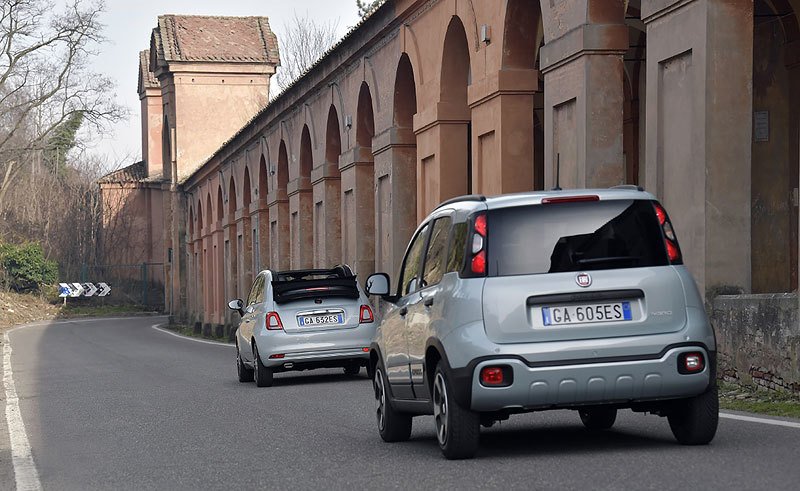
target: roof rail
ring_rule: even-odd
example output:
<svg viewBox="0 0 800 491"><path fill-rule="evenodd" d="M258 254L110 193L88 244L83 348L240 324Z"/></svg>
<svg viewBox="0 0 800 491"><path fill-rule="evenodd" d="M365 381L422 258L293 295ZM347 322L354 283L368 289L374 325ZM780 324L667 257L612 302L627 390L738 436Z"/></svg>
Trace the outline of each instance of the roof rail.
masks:
<svg viewBox="0 0 800 491"><path fill-rule="evenodd" d="M440 203L435 209L438 209L442 207L450 204L469 201L484 202L486 201L486 196L478 194L470 194L456 197L446 200Z"/></svg>
<svg viewBox="0 0 800 491"><path fill-rule="evenodd" d="M642 186L626 184L624 185L616 185L611 187L610 189L622 189L629 190L644 191L644 189Z"/></svg>

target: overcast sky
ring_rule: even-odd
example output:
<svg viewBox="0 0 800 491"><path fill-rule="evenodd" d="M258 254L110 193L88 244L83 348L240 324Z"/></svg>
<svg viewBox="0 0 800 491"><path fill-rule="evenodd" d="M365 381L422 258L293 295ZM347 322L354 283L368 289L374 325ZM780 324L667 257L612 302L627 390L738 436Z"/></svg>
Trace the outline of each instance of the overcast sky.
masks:
<svg viewBox="0 0 800 491"><path fill-rule="evenodd" d="M157 16L163 14L188 14L246 16L268 16L272 30L280 36L282 26L290 20L295 12L301 15L309 15L319 22L338 21L339 37L359 21L355 0L106 0L107 6L102 20L105 25L105 35L109 41L100 47L101 52L95 60L94 71L107 75L116 80L118 102L131 110L129 119L113 127L112 132L98 142L92 152L108 155L109 163L127 164L132 163L141 156L141 134L140 109L137 88L138 52L149 47L150 33L157 23Z"/></svg>

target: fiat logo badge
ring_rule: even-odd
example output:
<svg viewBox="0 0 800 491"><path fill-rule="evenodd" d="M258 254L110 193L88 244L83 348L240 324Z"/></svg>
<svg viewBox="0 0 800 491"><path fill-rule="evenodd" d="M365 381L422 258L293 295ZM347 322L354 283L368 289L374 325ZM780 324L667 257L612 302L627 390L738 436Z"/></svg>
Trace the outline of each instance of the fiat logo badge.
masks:
<svg viewBox="0 0 800 491"><path fill-rule="evenodd" d="M581 287L588 287L591 285L592 281L591 276L587 273L581 273L576 276L576 283Z"/></svg>

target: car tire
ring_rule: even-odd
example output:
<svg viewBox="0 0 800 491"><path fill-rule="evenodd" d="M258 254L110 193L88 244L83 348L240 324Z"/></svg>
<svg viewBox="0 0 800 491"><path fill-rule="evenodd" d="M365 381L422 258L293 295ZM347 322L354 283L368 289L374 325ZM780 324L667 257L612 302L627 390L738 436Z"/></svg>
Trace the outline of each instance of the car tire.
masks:
<svg viewBox="0 0 800 491"><path fill-rule="evenodd" d="M394 442L407 441L410 437L412 429L412 416L407 414L396 411L392 406L388 390L388 380L385 375L385 370L380 360L375 369L375 373L373 379L373 386L376 403L376 416L378 428L381 438L386 442Z"/></svg>
<svg viewBox="0 0 800 491"><path fill-rule="evenodd" d="M669 424L674 436L679 443L685 445L706 445L714 438L718 426L719 410L718 389L715 382L707 391L697 396L674 403L668 415Z"/></svg>
<svg viewBox="0 0 800 491"><path fill-rule="evenodd" d="M245 383L254 381L254 370L246 366L243 361L241 357L240 351L237 344L236 357L238 379L240 383Z"/></svg>
<svg viewBox="0 0 800 491"><path fill-rule="evenodd" d="M346 366L343 369L345 375L351 376L355 376L359 374L361 369L361 366L357 364L354 364Z"/></svg>
<svg viewBox="0 0 800 491"><path fill-rule="evenodd" d="M610 428L614 425L617 415L617 408L601 407L596 407L594 408L587 408L578 410L583 425L590 430L605 430Z"/></svg>
<svg viewBox="0 0 800 491"><path fill-rule="evenodd" d="M255 341L253 344L254 360L255 367L254 372L254 377L257 387L269 387L273 385L273 370L265 366L261 361Z"/></svg>
<svg viewBox="0 0 800 491"><path fill-rule="evenodd" d="M456 400L445 370L441 361L436 368L432 390L432 397L436 431L438 443L443 454L447 459L465 459L472 458L477 451L479 445L480 427L480 414L460 406Z"/></svg>

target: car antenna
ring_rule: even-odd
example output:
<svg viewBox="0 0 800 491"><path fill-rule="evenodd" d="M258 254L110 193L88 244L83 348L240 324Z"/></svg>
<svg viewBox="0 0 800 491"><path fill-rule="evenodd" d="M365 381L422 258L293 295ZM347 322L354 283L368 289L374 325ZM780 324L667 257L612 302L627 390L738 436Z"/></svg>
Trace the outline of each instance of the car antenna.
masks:
<svg viewBox="0 0 800 491"><path fill-rule="evenodd" d="M556 187L552 188L552 191L561 191L562 189L559 184L560 176L560 153L557 153L556 177L556 181L555 186Z"/></svg>

